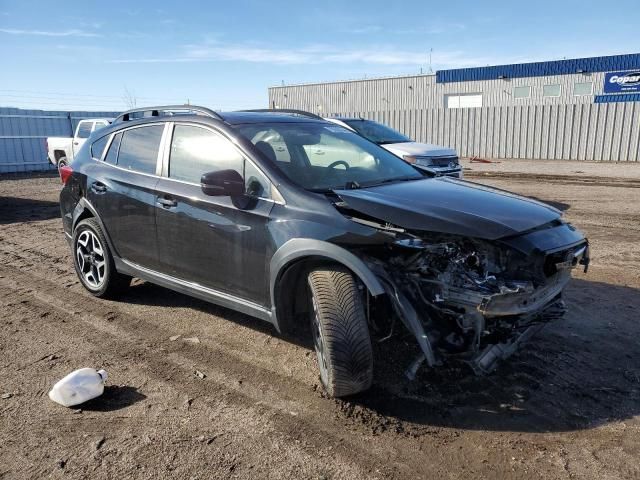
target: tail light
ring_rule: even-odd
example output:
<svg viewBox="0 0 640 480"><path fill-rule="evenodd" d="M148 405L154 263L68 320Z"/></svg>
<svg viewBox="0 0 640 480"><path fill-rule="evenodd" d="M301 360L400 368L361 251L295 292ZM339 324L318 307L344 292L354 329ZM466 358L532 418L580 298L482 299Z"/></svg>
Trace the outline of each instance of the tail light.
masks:
<svg viewBox="0 0 640 480"><path fill-rule="evenodd" d="M59 168L59 173L62 183L62 184L66 184L69 179L72 175L73 171L72 167L68 165L64 165Z"/></svg>

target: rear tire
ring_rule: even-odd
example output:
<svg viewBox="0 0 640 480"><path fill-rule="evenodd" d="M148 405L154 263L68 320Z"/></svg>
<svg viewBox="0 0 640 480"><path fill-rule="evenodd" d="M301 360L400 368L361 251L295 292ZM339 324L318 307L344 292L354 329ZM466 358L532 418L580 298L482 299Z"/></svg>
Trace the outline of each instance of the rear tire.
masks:
<svg viewBox="0 0 640 480"><path fill-rule="evenodd" d="M74 231L72 244L75 270L82 284L92 295L102 298L115 298L120 294L130 285L131 277L116 272L115 264L103 232L96 218L88 218L79 222Z"/></svg>
<svg viewBox="0 0 640 480"><path fill-rule="evenodd" d="M360 291L352 274L345 267L319 267L309 273L308 282L311 294L311 323L314 345L316 351L321 381L328 394L333 397L341 397L356 394L371 387L373 376L373 355L370 337Z"/></svg>

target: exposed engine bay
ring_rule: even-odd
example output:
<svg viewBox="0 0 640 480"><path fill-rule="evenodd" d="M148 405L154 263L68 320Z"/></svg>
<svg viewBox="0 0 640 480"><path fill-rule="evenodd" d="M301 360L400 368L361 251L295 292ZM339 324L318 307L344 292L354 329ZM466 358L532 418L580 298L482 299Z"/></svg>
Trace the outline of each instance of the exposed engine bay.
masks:
<svg viewBox="0 0 640 480"><path fill-rule="evenodd" d="M351 217L354 221L379 228L396 239L382 250L378 248L363 251L366 260L378 277L382 280L396 315L415 336L423 354L406 371L408 378L414 378L419 367L425 361L430 366L440 365L445 357L456 356L467 362L478 375L492 371L499 360L507 358L523 343L550 321L561 318L566 310L561 293L571 277L571 270L581 264L586 272L589 261L588 243L583 237L579 243L546 251L535 249L525 252L513 247L519 242L468 238L456 235L422 232L412 232L389 224L377 223L371 218ZM543 229L567 228L568 224L557 220Z"/></svg>

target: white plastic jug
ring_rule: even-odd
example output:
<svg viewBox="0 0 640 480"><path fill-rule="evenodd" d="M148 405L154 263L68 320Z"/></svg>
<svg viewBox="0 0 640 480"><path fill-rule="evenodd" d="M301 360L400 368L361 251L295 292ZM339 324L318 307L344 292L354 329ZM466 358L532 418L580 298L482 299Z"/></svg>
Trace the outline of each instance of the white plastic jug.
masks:
<svg viewBox="0 0 640 480"><path fill-rule="evenodd" d="M104 383L107 378L107 372L104 370L96 370L92 368L82 368L69 374L55 384L49 393L49 398L55 402L67 407L78 405L101 395L104 391Z"/></svg>

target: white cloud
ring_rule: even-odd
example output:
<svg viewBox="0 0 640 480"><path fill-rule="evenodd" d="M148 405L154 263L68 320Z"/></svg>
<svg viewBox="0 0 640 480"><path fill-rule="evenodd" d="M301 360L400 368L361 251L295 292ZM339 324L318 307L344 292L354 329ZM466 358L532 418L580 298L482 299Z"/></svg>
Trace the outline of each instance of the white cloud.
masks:
<svg viewBox="0 0 640 480"><path fill-rule="evenodd" d="M229 61L251 63L266 63L282 65L352 64L396 65L405 66L425 65L428 59L428 52L375 45L365 48L348 49L338 46L317 44L304 46L296 49L279 48L245 44L228 44L212 40L202 44L184 46L182 54L176 56L126 59L114 59L112 63L197 63L221 61ZM432 62L435 68L449 68L479 66L495 63L497 59L468 56L459 51L434 52L432 56Z"/></svg>
<svg viewBox="0 0 640 480"><path fill-rule="evenodd" d="M61 37L70 37L74 36L79 37L99 37L103 35L76 29L53 31L31 30L0 28L0 33L15 35L38 36Z"/></svg>

